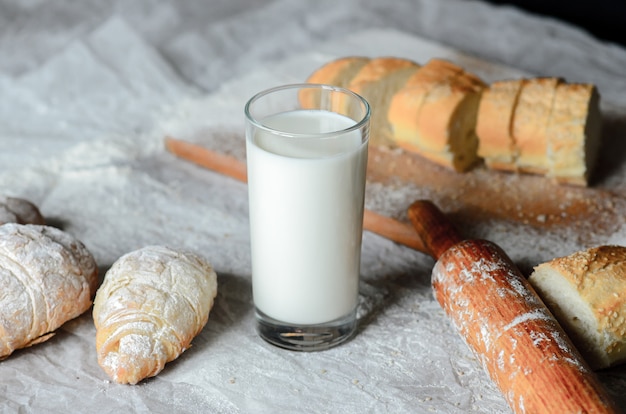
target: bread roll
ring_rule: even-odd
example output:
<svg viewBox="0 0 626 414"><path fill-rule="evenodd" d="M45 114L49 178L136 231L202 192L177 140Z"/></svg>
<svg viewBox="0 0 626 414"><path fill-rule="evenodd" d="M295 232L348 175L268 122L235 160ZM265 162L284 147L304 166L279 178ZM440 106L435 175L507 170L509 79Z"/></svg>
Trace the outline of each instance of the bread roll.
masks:
<svg viewBox="0 0 626 414"><path fill-rule="evenodd" d="M512 131L512 122L520 91L525 81L524 79L515 79L494 82L487 88L483 92L478 110L476 128L476 133L479 139L478 155L483 158L487 167L500 170L513 171L517 170L516 163L517 151Z"/></svg>
<svg viewBox="0 0 626 414"><path fill-rule="evenodd" d="M135 384L145 378L157 375L167 363L175 359L190 346L192 340L206 325L217 291L217 277L211 265L203 259L195 255L159 246L149 246L124 255L116 261L106 274L102 286L98 289L94 303L93 316L96 329L96 344L98 363L114 382Z"/></svg>
<svg viewBox="0 0 626 414"><path fill-rule="evenodd" d="M626 361L626 247L618 246L600 246L542 263L535 268L529 279L532 285L558 320L589 364L595 369L610 367Z"/></svg>
<svg viewBox="0 0 626 414"><path fill-rule="evenodd" d="M66 322L80 315L90 308L97 284L97 268L93 257L80 241L58 229L46 226L10 223L0 226L0 309L0 358L5 358L17 349L43 342L54 335L54 331Z"/></svg>
<svg viewBox="0 0 626 414"><path fill-rule="evenodd" d="M0 225L7 223L32 224L45 224L44 219L39 210L33 203L23 199L4 196L0 195Z"/></svg>
<svg viewBox="0 0 626 414"><path fill-rule="evenodd" d="M596 87L590 84L575 84L561 83L557 86L553 106L547 128L549 161L548 176L553 177L560 182L584 186L588 184L589 177L597 158L600 146L602 122L599 106L599 97Z"/></svg>

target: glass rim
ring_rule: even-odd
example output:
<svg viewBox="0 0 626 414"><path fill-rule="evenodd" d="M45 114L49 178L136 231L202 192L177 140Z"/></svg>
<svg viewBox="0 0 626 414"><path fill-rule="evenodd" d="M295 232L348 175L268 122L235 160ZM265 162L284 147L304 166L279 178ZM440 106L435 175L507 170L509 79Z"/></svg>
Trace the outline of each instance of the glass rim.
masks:
<svg viewBox="0 0 626 414"><path fill-rule="evenodd" d="M368 123L371 116L371 109L370 105L366 99L360 95L346 88L331 85L315 83L292 83L269 88L259 92L252 96L247 102L245 106L244 111L246 118L254 127L264 130L273 134L285 137L304 137L318 139L328 138L348 133L362 128ZM272 93L289 89L308 89L329 90L346 94L355 98L363 104L365 112L359 121L353 121L356 123L350 127L333 131L314 133L299 133L282 131L265 125L251 114L250 109L253 104L261 98Z"/></svg>

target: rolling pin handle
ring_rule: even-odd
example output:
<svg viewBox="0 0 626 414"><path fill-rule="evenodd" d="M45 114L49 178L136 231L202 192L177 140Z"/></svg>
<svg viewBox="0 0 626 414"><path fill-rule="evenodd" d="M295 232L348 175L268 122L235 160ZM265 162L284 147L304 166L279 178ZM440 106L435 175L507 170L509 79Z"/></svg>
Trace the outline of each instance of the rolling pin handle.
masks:
<svg viewBox="0 0 626 414"><path fill-rule="evenodd" d="M424 243L425 248L432 257L437 260L446 251L451 247L463 241L463 239L460 234L435 204L427 200L417 200L408 208L408 216L418 234Z"/></svg>

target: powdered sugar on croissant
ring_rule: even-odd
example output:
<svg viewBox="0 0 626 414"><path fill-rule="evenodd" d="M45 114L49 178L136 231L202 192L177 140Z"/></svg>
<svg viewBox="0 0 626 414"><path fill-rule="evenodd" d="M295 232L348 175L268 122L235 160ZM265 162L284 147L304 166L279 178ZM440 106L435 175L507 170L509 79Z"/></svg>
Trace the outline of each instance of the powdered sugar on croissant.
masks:
<svg viewBox="0 0 626 414"><path fill-rule="evenodd" d="M205 326L217 292L217 277L211 265L203 259L195 255L160 246L149 246L127 254L116 261L107 273L102 286L98 289L94 303L93 315L96 328L96 343L98 363L115 382L135 384L145 378L157 375L166 363L175 359L190 346L191 341Z"/></svg>
<svg viewBox="0 0 626 414"><path fill-rule="evenodd" d="M97 268L93 257L83 244L67 233L55 228L46 226L9 223L0 226L0 358L9 356L14 350L42 342L50 338L55 330L68 320L75 318L90 308L97 284Z"/></svg>

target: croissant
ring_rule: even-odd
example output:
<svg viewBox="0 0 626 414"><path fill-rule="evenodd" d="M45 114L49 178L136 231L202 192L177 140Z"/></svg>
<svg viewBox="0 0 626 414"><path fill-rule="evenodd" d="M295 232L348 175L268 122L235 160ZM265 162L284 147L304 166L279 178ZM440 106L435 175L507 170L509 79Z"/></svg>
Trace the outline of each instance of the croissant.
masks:
<svg viewBox="0 0 626 414"><path fill-rule="evenodd" d="M108 271L94 301L93 317L96 329L96 344L98 363L111 379L118 383L136 384L143 379L157 375L167 363L175 359L190 346L191 341L205 326L217 292L217 277L210 263L195 255L160 246L148 246L125 255L116 261Z"/></svg>
<svg viewBox="0 0 626 414"><path fill-rule="evenodd" d="M11 197L0 195L0 225L7 223L34 224L44 224L44 220L38 208L32 203L24 199Z"/></svg>
<svg viewBox="0 0 626 414"><path fill-rule="evenodd" d="M72 236L56 228L38 225L9 224L0 225L0 359L8 356L17 349L43 342L53 336L55 330L67 321L80 315L90 308L97 285L97 267L93 257L83 244Z"/></svg>

